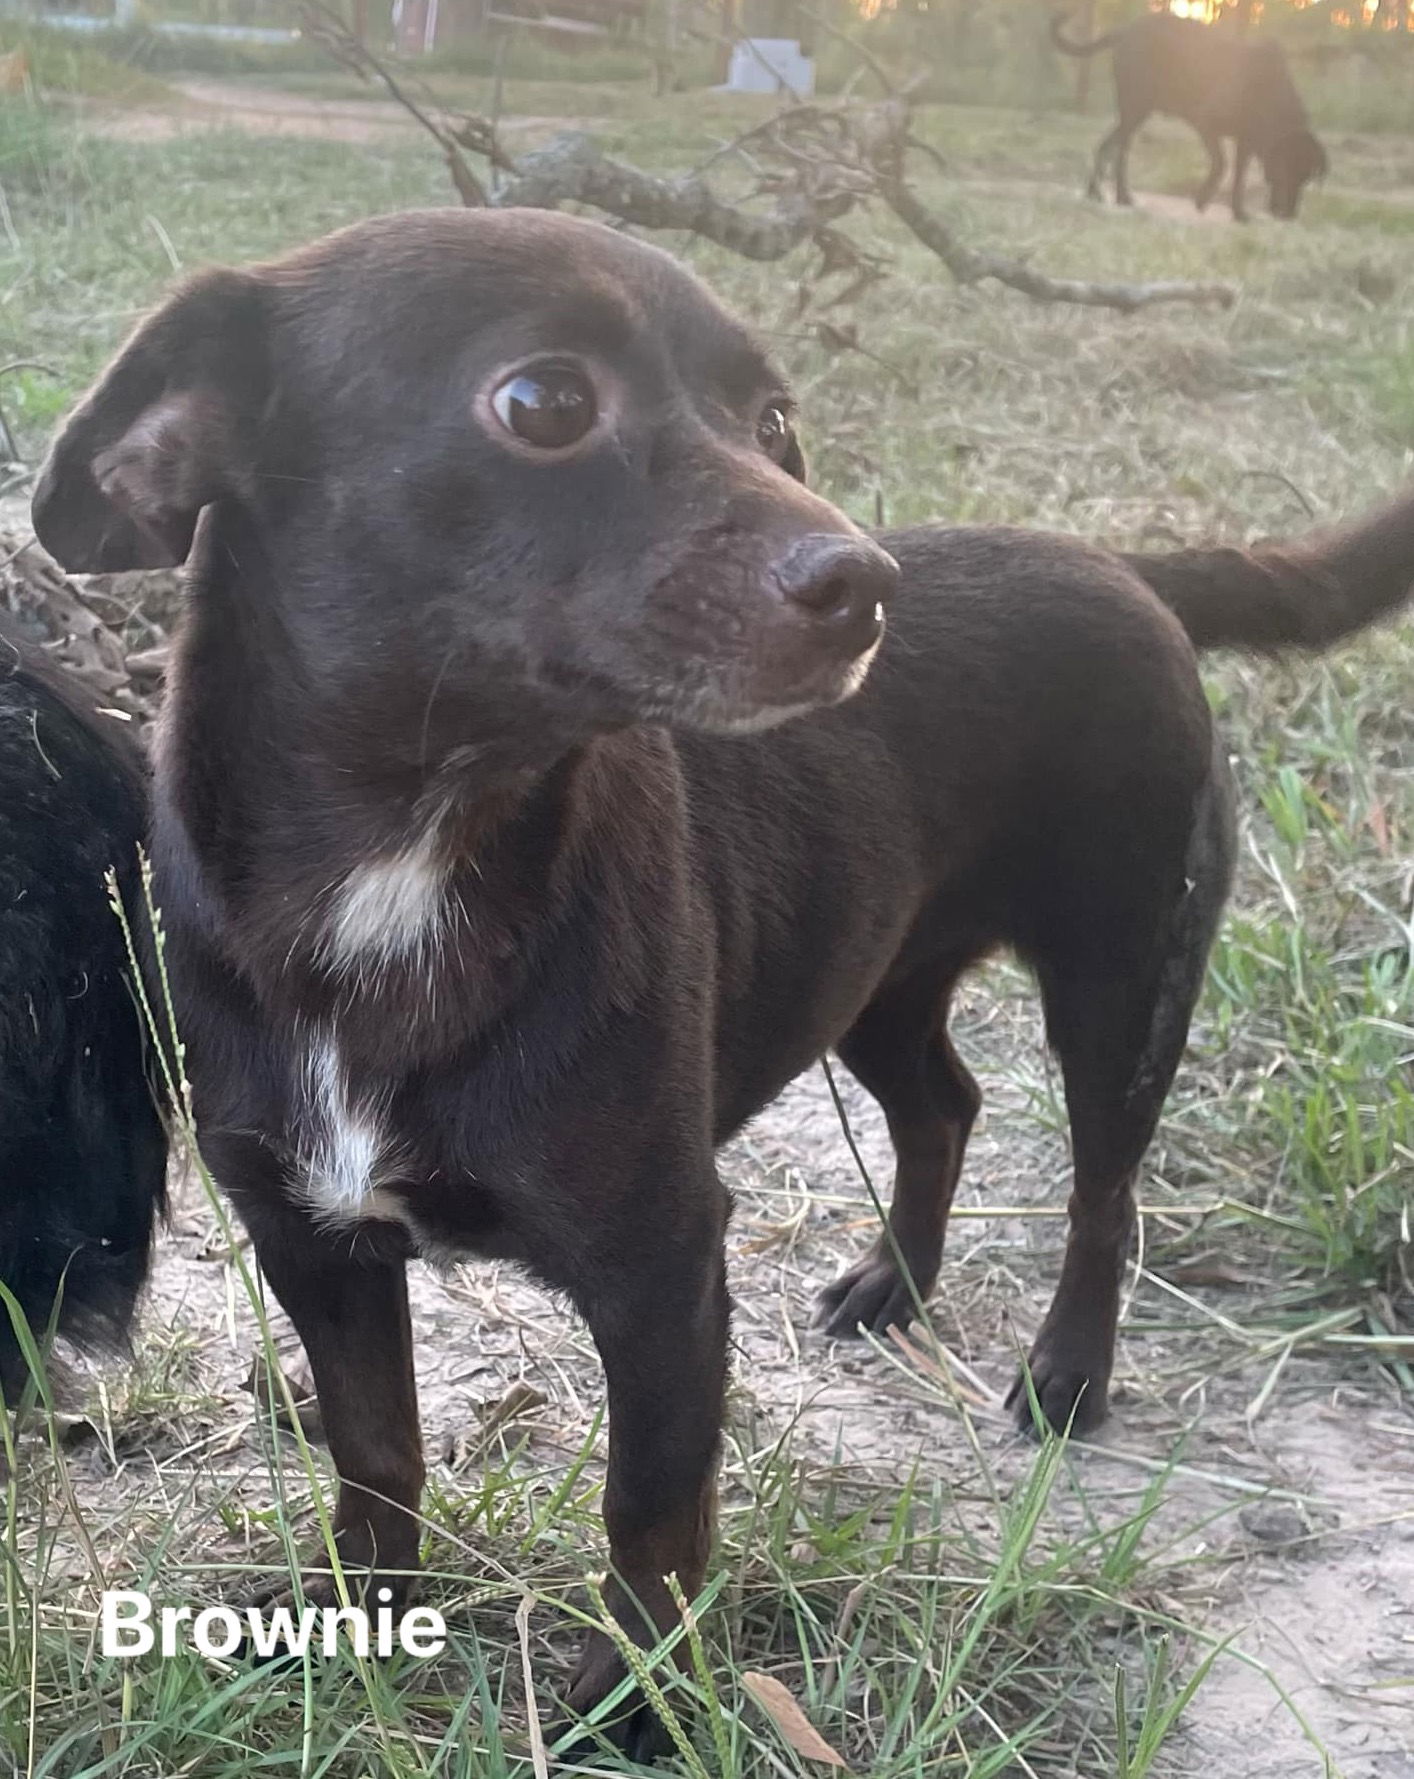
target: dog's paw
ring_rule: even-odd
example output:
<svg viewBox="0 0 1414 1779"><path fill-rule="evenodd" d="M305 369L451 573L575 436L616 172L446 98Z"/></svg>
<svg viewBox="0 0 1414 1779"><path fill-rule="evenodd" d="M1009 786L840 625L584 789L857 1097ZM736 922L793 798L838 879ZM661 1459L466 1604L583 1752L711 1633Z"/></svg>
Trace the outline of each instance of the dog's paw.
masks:
<svg viewBox="0 0 1414 1779"><path fill-rule="evenodd" d="M836 1338L855 1337L861 1328L883 1334L892 1325L905 1332L917 1315L914 1296L892 1256L871 1255L821 1291L817 1306L817 1321L829 1336Z"/></svg>
<svg viewBox="0 0 1414 1779"><path fill-rule="evenodd" d="M414 1578L411 1574L374 1572L341 1557L349 1604L371 1612L386 1608L397 1614L405 1607L412 1593ZM267 1588L247 1597L245 1604L266 1612L277 1609L297 1610L301 1604L319 1609L340 1607L343 1603L335 1577L331 1572L302 1575L298 1592L287 1579L273 1581Z"/></svg>
<svg viewBox="0 0 1414 1779"><path fill-rule="evenodd" d="M255 1631L247 1629L235 1654L255 1666L281 1667L304 1659L297 1651L302 1646L318 1654L324 1648L318 1628L307 1638L301 1637L302 1614L312 1608L316 1613L340 1608L344 1604L333 1574L302 1575L298 1591L286 1581L273 1581L268 1587L246 1596L241 1606L259 1613L273 1644L277 1628L287 1623L296 1647L289 1647L282 1635L268 1653L258 1647ZM344 1570L349 1604L365 1611L373 1623L381 1611L392 1611L394 1623L412 1595L413 1577L407 1574L385 1574L349 1567Z"/></svg>
<svg viewBox="0 0 1414 1779"><path fill-rule="evenodd" d="M1087 1365L1078 1354L1039 1340L1028 1361L1031 1390L1027 1385L1027 1372L1019 1372L1005 1401L1022 1433L1038 1435L1032 1393L1047 1426L1056 1433L1069 1433L1072 1437L1083 1438L1096 1431L1108 1415L1108 1375L1099 1365Z"/></svg>
<svg viewBox="0 0 1414 1779"><path fill-rule="evenodd" d="M672 1752L673 1740L658 1716L636 1691L602 1722L587 1728L557 1757L564 1762L585 1763L601 1752L605 1742L638 1764L652 1765ZM589 1635L564 1700L571 1718L583 1719L620 1684L626 1672L622 1659L610 1638L595 1630Z"/></svg>
<svg viewBox="0 0 1414 1779"><path fill-rule="evenodd" d="M275 1634L282 1620L287 1622L296 1644L301 1611L308 1608L319 1609L337 1604L331 1578L302 1579L299 1593L287 1583L276 1582L245 1597L241 1604L243 1618L246 1612L257 1614L271 1634L269 1643L263 1647L261 1638L253 1627L247 1626L234 1653L235 1657L255 1668L268 1669L278 1673L285 1669L302 1665L303 1657L292 1643ZM313 1634L304 1645L308 1651L318 1655L321 1646L319 1637Z"/></svg>

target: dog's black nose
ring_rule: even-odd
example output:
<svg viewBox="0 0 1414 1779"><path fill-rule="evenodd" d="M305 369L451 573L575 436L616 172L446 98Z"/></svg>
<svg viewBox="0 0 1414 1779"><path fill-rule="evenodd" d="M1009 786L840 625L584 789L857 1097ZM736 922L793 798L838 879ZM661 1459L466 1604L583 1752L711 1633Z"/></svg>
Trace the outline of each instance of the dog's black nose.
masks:
<svg viewBox="0 0 1414 1779"><path fill-rule="evenodd" d="M884 605L896 588L900 570L892 557L864 536L809 535L795 544L775 569L775 578L785 598L819 622L844 635L858 632L860 650L872 644L882 629Z"/></svg>

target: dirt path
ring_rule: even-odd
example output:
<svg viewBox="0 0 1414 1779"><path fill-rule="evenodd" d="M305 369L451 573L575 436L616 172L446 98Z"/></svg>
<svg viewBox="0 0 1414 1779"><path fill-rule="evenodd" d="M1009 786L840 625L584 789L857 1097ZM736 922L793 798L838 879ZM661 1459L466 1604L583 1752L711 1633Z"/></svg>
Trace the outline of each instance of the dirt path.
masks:
<svg viewBox="0 0 1414 1779"><path fill-rule="evenodd" d="M204 130L235 128L266 136L289 135L364 144L418 131L419 125L399 106L388 99L323 99L280 90L212 80L186 80L170 83L174 101L164 107L94 108L86 111L86 125L93 133L120 140L164 141ZM585 127L589 121L573 117L519 116L506 119L503 128L513 136Z"/></svg>
<svg viewBox="0 0 1414 1779"><path fill-rule="evenodd" d="M125 140L162 141L205 129L235 127L264 135L296 135L356 143L372 142L389 133L416 129L413 119L388 100L323 100L282 91L208 80L186 80L171 83L174 101L162 108L135 107L94 110L87 117L88 126L97 134Z"/></svg>

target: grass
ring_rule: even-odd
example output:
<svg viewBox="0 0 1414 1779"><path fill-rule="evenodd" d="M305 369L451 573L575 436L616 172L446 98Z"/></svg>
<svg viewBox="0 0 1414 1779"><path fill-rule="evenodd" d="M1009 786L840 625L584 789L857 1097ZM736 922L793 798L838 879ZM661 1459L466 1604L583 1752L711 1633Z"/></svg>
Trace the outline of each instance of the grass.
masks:
<svg viewBox="0 0 1414 1779"><path fill-rule="evenodd" d="M1185 1448L1114 1484L1059 1442L1028 1455L1002 1441L987 1369L1007 1364L1009 1308L1030 1322L1056 1241L1059 1112L1025 984L1004 968L971 993L959 1024L966 1051L1004 1115L970 1167L947 1279L951 1309L979 1345L879 1350L859 1362L898 1439L871 1459L837 1447L745 1365L733 1406L719 1549L690 1682L662 1678L691 1749L679 1769L764 1777L812 1772L756 1702L747 1674L777 1678L852 1770L882 1779L936 1775L1191 1774L1183 1711L1236 1662L1212 1605L1232 1511L1253 1489L1237 1459ZM856 226L892 260L888 281L843 311L812 285L805 259L754 267L691 243L670 241L761 326L795 375L814 482L860 518L997 520L1050 526L1113 541L1284 534L1355 511L1414 471L1408 136L1350 136L1299 227L1232 226L1090 208L1075 197L1099 121L975 106L927 108L921 126L947 162L928 190L971 237L1075 274L1231 277L1243 290L1231 312L1158 311L1134 321L956 285L919 247L872 219ZM529 1351L561 1387L432 1471L425 1551L454 1645L431 1666L320 1663L274 1674L196 1658L120 1665L91 1642L99 1569L168 1599L234 1597L319 1538L328 1463L231 1390L229 1356L261 1345L261 1324L209 1204L183 1209L209 1233L215 1320L147 1330L140 1362L67 1438L40 1412L9 1457L0 1741L35 1776L279 1774L497 1779L536 1773L531 1712L554 1745L554 1706L602 1547L597 1513L602 1442L592 1355L537 1326L498 1322L472 1284L451 1301L510 1357L490 1373L497 1398ZM1210 662L1207 683L1241 780L1244 864L1193 1038L1144 1186L1146 1241L1126 1323L1127 1385L1182 1426L1194 1388L1237 1393L1231 1424L1283 1397L1293 1359L1406 1423L1411 1410L1414 979L1407 861L1414 852L1414 631L1394 626L1321 663ZM442 171L411 135L359 145L209 132L166 144L101 137L36 104L0 106L0 354L48 367L9 374L0 393L29 453L174 271L256 257L368 212L447 199ZM733 1152L743 1253L757 1288L779 1279L779 1306L741 1291L740 1337L761 1357L763 1320L800 1326L805 1254L863 1238L868 1207L806 1144L782 1166ZM511 76L505 94L511 117L590 116L614 148L652 166L686 168L757 114L751 101L533 83ZM1156 127L1135 164L1143 187L1181 193L1200 171L1183 131ZM1279 1691L1258 1675L1253 1713L1289 1730L1313 1774L1325 1770ZM1217 1503L1182 1493L1186 1460L1234 1475ZM848 1366L824 1373L808 1355L802 1374L854 1406ZM840 344L848 322L875 359Z"/></svg>
<svg viewBox="0 0 1414 1779"><path fill-rule="evenodd" d="M990 1513L979 1530L975 1506L946 1480L916 1473L886 1491L853 1474L796 1461L789 1441L738 1416L731 1430L716 1569L697 1604L691 1679L657 1658L649 1669L671 1715L684 1771L759 1777L810 1772L755 1701L759 1674L786 1688L817 1733L855 1770L886 1779L1072 1771L1154 1772L1180 1712L1222 1650L1185 1625L1172 1603L1177 1571L1149 1561L1144 1546L1164 1475L1103 1530L1054 1508L1065 1479L1065 1442L1050 1439L1006 1496L988 1479ZM0 1659L0 1733L30 1773L52 1775L285 1772L429 1779L531 1779L531 1715L553 1754L572 1738L555 1705L580 1625L603 1619L584 1583L584 1550L598 1545L596 1441L548 1471L526 1460L524 1441L500 1439L475 1473L428 1489L425 1599L443 1611L450 1634L446 1653L429 1664L363 1662L348 1652L272 1670L203 1658L183 1643L168 1662L121 1661L96 1649L99 1574L76 1576L72 1495L57 1442L20 1448L8 1484L7 1661ZM108 1575L164 1604L252 1594L269 1576L269 1558L293 1538L319 1549L325 1468L258 1418L265 1468L231 1478L199 1445L163 1453L161 1507L125 1504L121 1521L86 1525L84 1542L103 1551ZM130 1432L152 1408L140 1375L121 1415ZM127 1453L104 1428L101 1457L119 1480ZM247 1503L261 1481L282 1510L253 1513ZM235 1541L265 1547L264 1564L229 1556ZM1296 1711L1273 1685L1271 1707Z"/></svg>
<svg viewBox="0 0 1414 1779"><path fill-rule="evenodd" d="M1001 1774L1076 1717L1062 1708L1082 1672L1092 1693L1076 1730L1098 1759L1113 1741L1113 1673L1125 1672L1124 1733L1137 1740L1177 1691L1162 1659L1168 1623L1139 1599L1143 1563L1096 1586L1090 1548L1038 1549L1038 1532L1058 1469L1059 1449L1044 1453L989 1540L960 1537L955 1508L943 1484L918 1482L884 1499L793 1464L777 1448L728 1463L732 1504L724 1517L701 1672L691 1684L660 1674L698 1763L745 1775L803 1771L744 1689L743 1672L766 1672L789 1688L821 1735L858 1769L892 1779L938 1772ZM204 1660L188 1649L167 1663L123 1662L92 1650L93 1589L75 1586L60 1542L46 1530L24 1548L25 1581L10 1624L16 1660L0 1683L0 1733L42 1773L224 1772L305 1770L312 1738L319 1770L341 1773L529 1775L528 1711L514 1617L526 1599L536 1686L532 1704L554 1746L556 1682L567 1673L573 1618L584 1615L582 1548L598 1541L592 1490L558 1501L560 1477L520 1467L501 1452L473 1482L471 1503L430 1501L426 1596L446 1614L452 1643L433 1666L369 1666L348 1655L273 1675ZM149 1586L162 1601L236 1594L263 1576L184 1563L168 1542L107 1546L128 1587ZM24 1466L23 1515L60 1514L37 1461ZM183 1542L223 1535L213 1512L182 1501ZM313 1531L305 1499L295 1492L285 1511L294 1530ZM1110 1659L1097 1664L1086 1646L1102 1632ZM1036 1674L1036 1644L1048 1645L1047 1671ZM151 1530L133 1514L130 1534Z"/></svg>
<svg viewBox="0 0 1414 1779"><path fill-rule="evenodd" d="M79 98L124 104L161 104L168 96L168 90L161 82L125 58L107 53L81 36L8 20L0 21L0 55L22 51L28 66L30 81L39 94L53 98Z"/></svg>
<svg viewBox="0 0 1414 1779"><path fill-rule="evenodd" d="M168 1075L169 1103L218 1227L230 1245L271 1387L255 1417L271 1507L253 1515L210 1456L199 1444L164 1455L162 1529L132 1503L120 1525L90 1526L76 1495L38 1354L12 1299L5 1298L31 1358L48 1436L22 1447L5 1427L8 1671L0 1664L0 1724L30 1773L246 1772L251 1761L272 1772L529 1779L545 1742L558 1755L586 1728L559 1722L544 1680L566 1671L569 1627L610 1623L593 1575L585 1597L582 1550L598 1541L599 1422L566 1466L527 1465L525 1442L503 1426L487 1445L480 1472L451 1491L434 1479L426 1504L427 1593L454 1629L433 1666L371 1662L348 1652L270 1670L201 1656L179 1644L171 1661L129 1664L94 1647L100 1590L115 1574L161 1604L257 1590L263 1565L229 1557L230 1534L278 1547L293 1572L295 1540L323 1547L338 1576L324 1476L303 1430L264 1305L228 1212L194 1149L186 1085ZM1221 1651L1213 1642L1182 1684L1171 1674L1171 1641L1187 1630L1144 1597L1154 1586L1141 1547L1159 1501L1162 1475L1124 1518L1100 1531L1084 1500L1078 1534L1052 1509L1067 1459L1065 1440L1048 1437L1017 1486L1006 1492L983 1470L990 1516L979 1530L957 1488L916 1471L884 1493L837 1468L817 1474L794 1458L790 1438L755 1424L749 1410L734 1417L716 1570L697 1602L680 1601L692 1661L687 1676L668 1660L675 1638L645 1656L622 1640L637 1682L658 1702L689 1775L802 1773L796 1729L807 1721L835 1760L888 1779L1034 1772L1031 1760L1057 1741L1134 1779L1151 1772L1183 1707ZM135 1375L118 1421L131 1431L184 1399L170 1353ZM123 1462L112 1417L91 1435L114 1469ZM760 1709L763 1679L795 1704L793 1716ZM154 1034L165 1029L164 1007L143 1003ZM146 1426L142 1442L149 1452L167 1436ZM82 1581L75 1576L75 1546L89 1561Z"/></svg>
<svg viewBox="0 0 1414 1779"><path fill-rule="evenodd" d="M1225 1083L1227 1104L1213 1120L1263 1210L1262 1241L1271 1241L1271 1217L1281 1218L1287 1289L1299 1282L1311 1300L1360 1308L1367 1333L1383 1332L1390 1301L1409 1303L1414 1277L1409 1225L1414 1138L1409 1068L1414 1056L1414 969L1406 875L1411 843L1407 770L1414 734L1395 689L1413 654L1407 634L1368 642L1354 657L1312 670L1280 717L1265 711L1264 735L1241 710L1234 681L1220 685L1247 806L1254 811L1241 909L1228 923L1214 956L1205 1013L1217 1047L1232 1056Z"/></svg>

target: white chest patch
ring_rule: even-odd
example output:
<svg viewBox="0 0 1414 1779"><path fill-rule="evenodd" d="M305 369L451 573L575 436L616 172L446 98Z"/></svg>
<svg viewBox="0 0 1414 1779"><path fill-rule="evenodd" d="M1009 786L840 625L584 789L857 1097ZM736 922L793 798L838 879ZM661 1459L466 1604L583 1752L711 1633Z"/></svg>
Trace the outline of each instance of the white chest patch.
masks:
<svg viewBox="0 0 1414 1779"><path fill-rule="evenodd" d="M306 1116L309 1140L302 1168L309 1206L321 1220L340 1223L372 1216L388 1216L384 1203L390 1196L377 1190L388 1173L390 1159L377 1105L351 1101L345 1073L334 1039L326 1038L313 1045L307 1063Z"/></svg>
<svg viewBox="0 0 1414 1779"><path fill-rule="evenodd" d="M355 867L337 889L321 950L336 967L355 972L436 953L442 941L448 914L446 863L439 857L437 826L434 822L420 838L401 852Z"/></svg>

